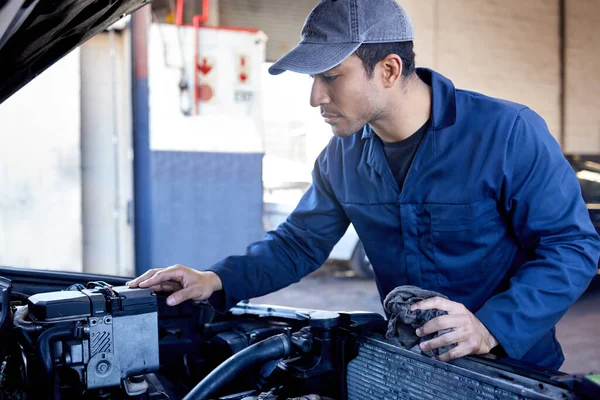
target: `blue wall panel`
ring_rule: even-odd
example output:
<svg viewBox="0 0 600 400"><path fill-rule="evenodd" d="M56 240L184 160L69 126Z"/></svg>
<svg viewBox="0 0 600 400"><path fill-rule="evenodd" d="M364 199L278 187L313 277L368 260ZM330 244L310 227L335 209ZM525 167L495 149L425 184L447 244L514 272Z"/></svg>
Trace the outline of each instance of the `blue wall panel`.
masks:
<svg viewBox="0 0 600 400"><path fill-rule="evenodd" d="M148 103L148 77L139 78L134 76L133 81L133 118L134 150L135 154L134 161L134 210L135 214L134 221L135 254L136 274L138 275L149 269L152 264L152 203L151 180L151 154L149 142Z"/></svg>
<svg viewBox="0 0 600 400"><path fill-rule="evenodd" d="M198 269L204 269L228 255L243 253L249 243L259 240L263 237L262 214L262 154L152 151L152 267L164 267L178 263Z"/></svg>

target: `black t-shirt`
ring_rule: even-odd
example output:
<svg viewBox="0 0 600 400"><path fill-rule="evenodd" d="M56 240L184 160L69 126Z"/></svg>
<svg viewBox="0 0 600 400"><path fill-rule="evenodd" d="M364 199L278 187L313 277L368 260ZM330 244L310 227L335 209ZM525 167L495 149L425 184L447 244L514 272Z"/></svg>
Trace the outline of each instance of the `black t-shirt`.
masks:
<svg viewBox="0 0 600 400"><path fill-rule="evenodd" d="M417 132L405 139L399 142L389 143L382 141L387 161L391 171L393 174L401 190L407 174L423 136L428 129L430 121L428 120Z"/></svg>

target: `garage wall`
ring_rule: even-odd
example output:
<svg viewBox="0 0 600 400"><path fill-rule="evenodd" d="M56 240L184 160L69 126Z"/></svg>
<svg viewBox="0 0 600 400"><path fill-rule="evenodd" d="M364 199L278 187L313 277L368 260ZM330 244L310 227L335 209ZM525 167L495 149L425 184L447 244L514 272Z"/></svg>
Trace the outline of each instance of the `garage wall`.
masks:
<svg viewBox="0 0 600 400"><path fill-rule="evenodd" d="M600 153L600 26L599 22L600 12L600 0L566 0L566 37L565 104L565 139L564 150L569 153L596 154Z"/></svg>
<svg viewBox="0 0 600 400"><path fill-rule="evenodd" d="M200 54L211 62L212 70L199 78L213 89L213 96L199 105L199 116L184 116L180 108L179 80L182 48L187 71L192 71L195 30L186 27L178 30L173 27L155 23L150 26L148 43L149 89L151 167L152 231L152 265L141 266L140 273L151 267L164 267L177 263L203 269L232 254L242 254L249 243L259 240L263 237L262 214L262 108L260 96L261 68L264 58L264 36L260 33L239 32L227 30L205 29L200 30ZM248 58L249 84L237 83L237 56L245 54ZM236 100L236 92L253 93L251 102ZM192 73L188 72L189 85L193 88ZM182 46L177 45L180 37Z"/></svg>
<svg viewBox="0 0 600 400"><path fill-rule="evenodd" d="M439 3L435 0L407 0L399 2L405 9L411 18L415 28L415 33L414 48L416 55L416 60L417 66L426 67L436 69L438 68L437 59L437 46L439 38Z"/></svg>
<svg viewBox="0 0 600 400"><path fill-rule="evenodd" d="M129 39L128 32L113 33L114 45L112 50L108 32L98 35L60 60L0 105L0 258L0 265L44 269L134 276L133 238L129 203L132 198L131 105ZM113 71L117 90L113 93L112 76ZM114 65L110 60L114 50Z"/></svg>
<svg viewBox="0 0 600 400"><path fill-rule="evenodd" d="M561 137L560 83L559 0L484 0L401 0L413 19L417 33L415 43L418 65L430 66L451 77L457 86L480 91L526 104L544 117L556 139ZM600 0L565 0L565 36L564 129L562 146L565 153L598 154L600 150L600 27L597 20L600 13Z"/></svg>
<svg viewBox="0 0 600 400"><path fill-rule="evenodd" d="M100 33L81 46L81 110L82 188L83 268L84 272L131 276L135 276L133 226L133 180L131 95L130 30L118 31Z"/></svg>
<svg viewBox="0 0 600 400"><path fill-rule="evenodd" d="M526 104L544 117L553 135L560 139L559 0L399 0L414 21L416 31L415 50L417 54L417 64L435 69L451 78L458 87L482 92L486 94ZM272 0L220 0L220 22L224 25L250 26L262 29L269 37L267 48L267 59L273 61L295 45L300 37L300 31L305 18L317 1L313 0L290 1ZM588 10L591 3L599 4L598 0L586 0ZM588 13L589 24L596 14Z"/></svg>
<svg viewBox="0 0 600 400"><path fill-rule="evenodd" d="M298 43L302 26L308 14L317 2L316 0L296 0L292 1L272 0L219 0L219 24L226 26L256 28L265 32L269 39L267 43L266 57L267 61L275 61Z"/></svg>
<svg viewBox="0 0 600 400"><path fill-rule="evenodd" d="M0 105L0 234L0 265L71 271L82 271L82 245L80 145L80 50L76 49L47 70L10 98Z"/></svg>
<svg viewBox="0 0 600 400"><path fill-rule="evenodd" d="M560 111L559 2L555 0L401 0L413 20L416 32L415 48L418 66L429 66L450 78L457 87L477 91L492 96L506 99L524 104L540 114L546 121L555 139L560 140Z"/></svg>
<svg viewBox="0 0 600 400"><path fill-rule="evenodd" d="M156 16L156 19L162 23L175 23L176 17L176 2L172 0L152 0L152 9L153 17ZM182 17L184 25L193 25L193 16L203 14L203 10L204 0L185 0L183 3L183 13ZM219 0L209 0L208 9L209 7L208 19L205 23L210 26L215 26L219 25Z"/></svg>

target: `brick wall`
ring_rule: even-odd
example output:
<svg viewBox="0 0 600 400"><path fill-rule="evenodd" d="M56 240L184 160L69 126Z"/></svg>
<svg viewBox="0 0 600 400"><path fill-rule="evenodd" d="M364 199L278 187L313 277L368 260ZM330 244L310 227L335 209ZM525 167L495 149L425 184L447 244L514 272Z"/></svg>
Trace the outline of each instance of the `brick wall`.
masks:
<svg viewBox="0 0 600 400"><path fill-rule="evenodd" d="M417 56L417 65L434 68L451 79L457 87L476 91L525 104L541 115L546 121L553 135L560 139L560 82L559 53L559 11L558 0L403 0L401 2L413 20L416 32L415 49Z"/></svg>
<svg viewBox="0 0 600 400"><path fill-rule="evenodd" d="M600 15L600 0L566 0L566 48L565 105L565 136L564 151L570 153L598 154L600 150L600 26L598 22Z"/></svg>
<svg viewBox="0 0 600 400"><path fill-rule="evenodd" d="M541 115L546 121L553 135L563 146L564 152L600 153L600 85L600 25L597 21L600 10L600 0L565 0L566 7L565 120L565 133L561 132L561 103L560 0L398 0L412 17L416 31L415 50L417 54L417 65L430 67L448 76L457 86L525 104ZM297 43L304 19L317 0L220 0L219 16L223 25L244 25L263 29L269 36L267 59L274 60Z"/></svg>

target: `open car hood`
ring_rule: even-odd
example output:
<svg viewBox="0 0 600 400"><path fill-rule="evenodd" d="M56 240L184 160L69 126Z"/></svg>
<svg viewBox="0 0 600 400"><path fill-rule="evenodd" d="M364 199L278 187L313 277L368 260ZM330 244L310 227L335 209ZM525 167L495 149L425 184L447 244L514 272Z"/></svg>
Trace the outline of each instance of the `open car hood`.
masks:
<svg viewBox="0 0 600 400"><path fill-rule="evenodd" d="M58 60L91 37L106 29L121 18L133 12L148 2L147 0L0 0L0 103L1 103Z"/></svg>

